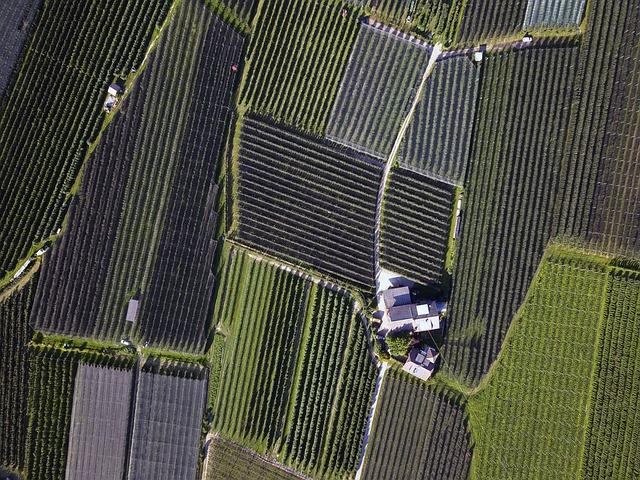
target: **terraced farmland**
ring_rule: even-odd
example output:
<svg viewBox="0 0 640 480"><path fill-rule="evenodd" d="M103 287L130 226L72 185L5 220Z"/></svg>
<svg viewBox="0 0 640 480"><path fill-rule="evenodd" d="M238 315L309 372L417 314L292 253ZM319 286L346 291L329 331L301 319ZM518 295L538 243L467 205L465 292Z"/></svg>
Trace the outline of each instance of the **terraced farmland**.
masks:
<svg viewBox="0 0 640 480"><path fill-rule="evenodd" d="M324 132L334 99L347 62L352 45L358 31L358 22L354 11L342 16L343 4L337 1L297 0L286 2L278 0L267 0L261 8L261 13L256 20L257 30L251 39L246 58L248 71L240 101L251 110L304 130L320 134Z"/></svg>
<svg viewBox="0 0 640 480"><path fill-rule="evenodd" d="M523 24L524 29L566 28L571 27L578 28L582 20L586 3L586 0L528 0L526 11Z"/></svg>
<svg viewBox="0 0 640 480"><path fill-rule="evenodd" d="M460 400L412 378L399 370L391 369L386 375L377 405L377 412L368 446L362 478L380 480L404 478L421 479L450 479L455 480L467 477L471 460L471 437L467 430L465 415Z"/></svg>
<svg viewBox="0 0 640 480"><path fill-rule="evenodd" d="M67 232L45 263L33 322L42 330L112 339L129 335L157 346L196 351L203 348L207 333L214 278L212 270L215 250L217 184L215 177L227 126L236 76L231 65L239 61L243 38L196 1L184 1L133 91L89 161L78 200L73 204ZM132 296L141 301L140 311L134 323L124 321L127 305ZM167 118L180 118L172 123Z"/></svg>
<svg viewBox="0 0 640 480"><path fill-rule="evenodd" d="M140 372L137 389L128 478L133 480L150 478L172 480L178 478L188 480L196 480L203 412L206 401L206 379L167 375L144 370Z"/></svg>
<svg viewBox="0 0 640 480"><path fill-rule="evenodd" d="M492 38L507 37L517 35L521 30L528 4L528 0L499 0L495 1L477 0L469 0L466 5L459 31L458 43L466 45L475 45Z"/></svg>
<svg viewBox="0 0 640 480"><path fill-rule="evenodd" d="M335 144L304 135L263 119L251 116L246 118L240 134L238 191L236 202L237 228L236 237L242 243L291 262L308 267L367 288L373 286L374 276L373 252L376 202L383 167L378 161Z"/></svg>
<svg viewBox="0 0 640 480"><path fill-rule="evenodd" d="M29 351L27 345L31 339L33 332L28 322L35 289L35 283L36 279L32 279L29 284L0 302L0 384L2 388L2 394L0 398L0 466L5 466L20 470L24 468L28 418L27 404L25 400L28 396L29 388Z"/></svg>
<svg viewBox="0 0 640 480"><path fill-rule="evenodd" d="M55 2L45 1L25 51L19 75L6 93L6 102L0 114L0 162L3 166L3 174L0 178L0 203L3 213L0 225L0 270L11 270L20 258L26 255L32 244L47 237L61 225L66 198L87 149L87 141L93 140L102 121L101 110L107 87L115 76L125 77L133 67L139 67L155 26L163 21L171 2L146 0L135 2L117 0L108 3L68 2L61 6Z"/></svg>
<svg viewBox="0 0 640 480"><path fill-rule="evenodd" d="M452 215L454 215L454 196L455 190L453 186L401 168L396 168L392 170L385 197L382 218L380 257L381 265L389 270L403 275L421 284L439 283L443 275L447 247L452 226Z"/></svg>
<svg viewBox="0 0 640 480"><path fill-rule="evenodd" d="M326 131L328 138L380 158L386 158L393 146L396 137L404 118L408 112L430 58L431 48L416 41L407 40L404 36L384 28L362 23L333 107Z"/></svg>
<svg viewBox="0 0 640 480"><path fill-rule="evenodd" d="M640 398L640 296L640 276L639 272L620 271L615 269L611 274L605 313L597 347L597 360L594 383L590 401L590 417L585 437L586 443L582 470L583 478L595 479L602 478L632 478L640 472L640 440L637 434L640 429L640 419L636 413Z"/></svg>
<svg viewBox="0 0 640 480"><path fill-rule="evenodd" d="M576 48L555 48L519 51L491 56L486 60L479 120L469 182L465 192L465 205L454 276L447 343L448 364L445 369L463 381L476 382L486 372L498 353L512 318L523 299L548 241L560 231L559 222L562 213L556 210L565 193L562 176L564 139L567 132L577 54Z"/></svg>
<svg viewBox="0 0 640 480"><path fill-rule="evenodd" d="M279 455L283 462L312 475L349 476L355 472L377 371L368 352L368 344L360 316L354 313L351 299L341 294L310 282L265 260L257 260L237 249L226 247L219 275L221 279L214 316L220 322L214 344L222 342L221 373L216 375L218 386L212 393L215 431L252 448L258 452Z"/></svg>
<svg viewBox="0 0 640 480"><path fill-rule="evenodd" d="M438 61L428 79L399 151L398 158L402 165L415 170L456 183L464 182L468 166L470 150L473 138L476 107L480 84L480 67L476 65L466 56L459 56Z"/></svg>
<svg viewBox="0 0 640 480"><path fill-rule="evenodd" d="M23 0L6 3L3 7L3 14L0 20L0 45L2 45L2 50L0 56L0 98L10 81L16 70L16 66L23 53L25 44L33 23L41 4L41 0Z"/></svg>
<svg viewBox="0 0 640 480"><path fill-rule="evenodd" d="M220 479L231 480L245 480L249 478L258 478L262 480L294 480L304 478L294 472L276 464L243 447L238 444L216 436L209 445L209 451L207 463L205 480L216 480Z"/></svg>
<svg viewBox="0 0 640 480"><path fill-rule="evenodd" d="M68 455L66 467L66 480L85 479L106 480L123 477L128 454L127 449L130 410L133 382L133 372L129 369L116 369L80 363L76 372L69 436Z"/></svg>

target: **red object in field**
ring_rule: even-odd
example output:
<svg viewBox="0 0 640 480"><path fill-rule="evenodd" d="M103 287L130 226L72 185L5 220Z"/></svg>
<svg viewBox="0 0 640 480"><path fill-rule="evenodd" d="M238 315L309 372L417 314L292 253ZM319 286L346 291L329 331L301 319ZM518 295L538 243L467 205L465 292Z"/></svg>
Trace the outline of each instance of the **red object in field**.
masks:
<svg viewBox="0 0 640 480"><path fill-rule="evenodd" d="M231 67L231 68L233 72L237 72L238 70L238 64L233 64Z"/></svg>

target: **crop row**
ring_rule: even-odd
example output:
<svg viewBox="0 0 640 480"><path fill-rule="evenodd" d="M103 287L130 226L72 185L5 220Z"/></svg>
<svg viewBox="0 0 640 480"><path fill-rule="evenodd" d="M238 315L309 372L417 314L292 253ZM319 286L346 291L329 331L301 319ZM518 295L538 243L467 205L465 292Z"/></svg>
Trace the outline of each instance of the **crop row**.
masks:
<svg viewBox="0 0 640 480"><path fill-rule="evenodd" d="M223 436L238 441L262 454L277 455L285 463L310 474L332 476L353 475L359 455L376 373L369 351L364 325L360 316L354 314L351 300L343 294L309 282L300 276L264 260L252 259L250 255L236 248L226 246L220 264L218 288L214 318L219 321L214 343L217 352L212 372L216 372L210 399L213 410L213 428Z"/></svg>
<svg viewBox="0 0 640 480"><path fill-rule="evenodd" d="M260 9L261 13L256 20L257 30L252 36L247 55L248 75L241 96L241 103L248 105L252 111L272 116L277 120L316 133L323 133L335 96L347 62L349 52L358 30L358 22L353 12L342 17L343 3L334 0L323 2L312 0L297 0L290 2L282 2L278 0L268 0Z"/></svg>
<svg viewBox="0 0 640 480"><path fill-rule="evenodd" d="M70 480L88 478L98 479L115 478L123 478L126 464L128 442L129 420L133 382L133 371L129 369L111 368L86 364L79 364L75 378L72 412L69 433L69 439L66 472L66 478Z"/></svg>
<svg viewBox="0 0 640 480"><path fill-rule="evenodd" d="M302 477L283 467L235 443L217 436L209 444L205 480L216 480L220 479L231 480L244 480L251 478L270 480L296 480Z"/></svg>
<svg viewBox="0 0 640 480"><path fill-rule="evenodd" d="M348 65L332 110L327 129L327 137L384 159L390 153L402 122L408 111L430 57L430 49L418 45L390 32L362 23Z"/></svg>
<svg viewBox="0 0 640 480"><path fill-rule="evenodd" d="M203 414L206 398L206 380L147 372L143 370L139 375L136 394L135 413L131 439L129 444L131 448L128 475L128 479L142 479L151 478L161 480L181 479L196 480L197 475Z"/></svg>
<svg viewBox="0 0 640 480"><path fill-rule="evenodd" d="M389 270L401 274L422 284L438 283L442 277L447 246L451 230L453 210L454 192L453 186L408 170L397 168L392 171L384 202L382 221L380 262Z"/></svg>
<svg viewBox="0 0 640 480"><path fill-rule="evenodd" d="M2 46L2 55L0 58L0 98L1 98L14 73L19 60L23 52L31 26L38 13L41 2L41 0L21 0L8 3L4 5L2 17L0 19L0 43Z"/></svg>
<svg viewBox="0 0 640 480"><path fill-rule="evenodd" d="M31 339L33 332L29 324L29 316L34 294L34 283L37 279L31 279L30 283L0 303L0 385L2 385L2 395L0 395L0 465L10 466L16 469L22 469L24 465L27 430L27 404L29 376L29 356L27 344Z"/></svg>
<svg viewBox="0 0 640 480"><path fill-rule="evenodd" d="M619 47L613 51L607 43L603 46L610 57L610 63L601 66L616 74L608 79L605 101L609 99L606 121L603 125L605 132L602 138L603 146L599 160L595 191L588 226L588 236L599 248L634 256L640 249L640 221L638 216L639 206L640 171L637 160L639 146L635 138L640 118L634 106L640 101L637 87L637 78L639 73L640 53L637 47L640 36L638 21L640 17L640 7L634 2L625 2L628 10L625 17L618 18L619 27L622 31L615 36L611 35L611 41ZM595 27L601 25L599 19Z"/></svg>
<svg viewBox="0 0 640 480"><path fill-rule="evenodd" d="M503 347L499 362L493 367L483 388L468 400L470 420L475 442L474 453L474 475L478 478L577 478L581 467L590 389L594 359L599 355L597 343L599 323L608 283L608 271L596 263L553 255L544 260L518 316L515 320Z"/></svg>
<svg viewBox="0 0 640 480"><path fill-rule="evenodd" d="M375 209L382 166L378 162L324 141L302 135L250 116L242 127L239 157L239 192L237 202L239 225L237 236L242 242L294 262L298 262L360 285L369 286L373 284L373 253Z"/></svg>
<svg viewBox="0 0 640 480"><path fill-rule="evenodd" d="M71 417L74 381L77 365L77 356L69 352L62 353L51 348L34 348L29 352L29 386L28 405L29 417L26 454L26 469L30 480L65 480L65 469L67 453L69 428Z"/></svg>
<svg viewBox="0 0 640 480"><path fill-rule="evenodd" d="M478 123L468 187L465 192L465 202L453 288L448 336L449 361L446 369L463 379L474 383L486 372L498 353L512 318L523 300L548 240L557 234L562 213L558 207L564 191L560 187L565 179L560 174L565 166L562 155L569 117L577 52L576 48L552 48L519 51L491 56L486 60Z"/></svg>
<svg viewBox="0 0 640 480"><path fill-rule="evenodd" d="M405 136L398 155L401 164L416 170L457 183L464 182L468 166L470 149L473 138L475 114L480 82L480 67L473 64L465 55L438 61L428 79Z"/></svg>
<svg viewBox="0 0 640 480"><path fill-rule="evenodd" d="M197 1L183 3L126 103L126 112L117 116L89 161L78 200L72 206L68 231L46 261L34 321L41 329L113 339L128 333L157 345L186 350L202 349L205 338L214 279L212 269L215 250L217 188L215 178L228 120L235 75L231 67L240 57L242 38ZM142 302L134 328L125 322L126 303L134 296Z"/></svg>
<svg viewBox="0 0 640 480"><path fill-rule="evenodd" d="M419 382L396 369L392 369L386 374L376 409L377 411L368 447L362 478L383 480L400 478L427 479L459 479L467 477L471 461L471 437L467 429L465 415L462 407L457 399L437 390L434 386Z"/></svg>
<svg viewBox="0 0 640 480"><path fill-rule="evenodd" d="M582 41L581 53L576 81L576 98L572 106L570 127L565 143L566 168L560 173L565 182L562 188L564 195L560 213L560 232L573 236L588 237L599 230L597 216L590 217L590 212L607 217L620 216L619 208L632 207L633 201L626 205L619 199L605 210L594 201L594 195L601 199L609 190L620 191L605 185L611 158L624 159L624 154L618 156L610 151L605 153L605 148L619 149L633 158L633 148L627 150L628 140L632 138L635 127L625 129L620 132L615 113L621 107L632 104L619 83L629 77L629 69L633 67L631 49L637 46L638 19L640 14L638 3L630 0L612 3L601 0L592 0L589 8L588 29ZM625 229L617 226L611 230L616 234L622 234ZM622 185L628 176L626 172L618 176ZM603 188L597 193L597 181L603 183ZM620 246L627 241L620 235ZM592 235L595 240L600 241L599 235ZM627 220L634 218L632 213ZM615 246L613 241L608 246Z"/></svg>
<svg viewBox="0 0 640 480"><path fill-rule="evenodd" d="M0 115L0 161L3 166L3 174L0 178L0 203L3 207L3 221L0 227L0 269L8 270L27 252L33 242L49 236L61 220L64 211L63 204L87 149L87 142L93 139L102 120L100 113L107 85L113 80L113 75L127 75L133 66L139 66L155 26L166 14L170 2L146 0L135 2L118 0L107 5L100 3L68 2L61 6L53 2L44 2L15 82L6 92L7 100Z"/></svg>
<svg viewBox="0 0 640 480"><path fill-rule="evenodd" d="M586 4L586 0L528 0L527 7L524 18L523 29L546 28L558 28L569 27L578 28L581 22Z"/></svg>
<svg viewBox="0 0 640 480"><path fill-rule="evenodd" d="M477 0L469 0L466 5L457 41L462 44L476 44L482 41L497 37L506 37L516 34L521 31L528 2L527 0L499 0L495 1Z"/></svg>
<svg viewBox="0 0 640 480"><path fill-rule="evenodd" d="M219 384L214 407L214 428L228 437L242 441L263 452L272 447L282 433L302 328L301 321L305 314L309 284L301 278L271 264L251 260L247 255L233 249L226 249L226 268L218 288L215 316L219 328L226 336Z"/></svg>
<svg viewBox="0 0 640 480"><path fill-rule="evenodd" d="M598 358L590 404L590 416L585 440L583 478L632 478L640 470L640 418L636 412L640 403L640 303L640 278L638 273L614 272L611 276L606 310L602 324L598 346Z"/></svg>

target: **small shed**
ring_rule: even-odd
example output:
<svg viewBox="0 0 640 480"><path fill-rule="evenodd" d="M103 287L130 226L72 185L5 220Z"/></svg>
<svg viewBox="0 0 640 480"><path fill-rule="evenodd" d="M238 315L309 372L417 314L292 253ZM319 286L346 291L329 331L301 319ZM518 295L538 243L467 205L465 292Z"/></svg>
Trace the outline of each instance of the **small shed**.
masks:
<svg viewBox="0 0 640 480"><path fill-rule="evenodd" d="M407 360L403 366L403 370L418 378L424 380L428 380L432 375L435 370L436 362L438 355L437 351L430 347L425 348L427 349L414 348L410 351Z"/></svg>
<svg viewBox="0 0 640 480"><path fill-rule="evenodd" d="M473 58L475 62L482 62L484 55L483 51L475 51L473 55Z"/></svg>
<svg viewBox="0 0 640 480"><path fill-rule="evenodd" d="M108 88L108 94L112 96L117 97L123 90L121 86L120 88L120 85L113 83Z"/></svg>
<svg viewBox="0 0 640 480"><path fill-rule="evenodd" d="M139 300L135 299L131 299L128 304L128 306L126 316L126 321L130 322L135 323L137 317L139 305Z"/></svg>

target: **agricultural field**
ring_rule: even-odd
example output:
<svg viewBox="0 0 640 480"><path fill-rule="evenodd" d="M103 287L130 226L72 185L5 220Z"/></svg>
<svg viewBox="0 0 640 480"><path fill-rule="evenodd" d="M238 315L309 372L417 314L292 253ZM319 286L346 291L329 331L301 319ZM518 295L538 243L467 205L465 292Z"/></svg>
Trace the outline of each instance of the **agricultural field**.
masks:
<svg viewBox="0 0 640 480"><path fill-rule="evenodd" d="M538 29L578 28L582 20L586 3L587 0L528 0L523 26L523 30Z"/></svg>
<svg viewBox="0 0 640 480"><path fill-rule="evenodd" d="M476 0L468 0L465 8L456 43L464 45L475 45L495 38L517 36L521 31L528 4L528 0L500 0L496 1Z"/></svg>
<svg viewBox="0 0 640 480"><path fill-rule="evenodd" d="M135 413L129 461L128 479L175 479L196 480L202 423L207 391L206 379L156 373L143 369L139 374L135 405Z"/></svg>
<svg viewBox="0 0 640 480"><path fill-rule="evenodd" d="M0 53L0 99L10 81L22 54L31 28L40 6L42 0L20 0L22 1L9 2L3 5L3 14L0 20L0 45L2 45L2 49Z"/></svg>
<svg viewBox="0 0 640 480"><path fill-rule="evenodd" d="M125 335L159 346L192 351L202 350L206 340L214 278L217 188L215 178L224 142L236 77L231 65L240 61L243 37L194 0L183 2L129 96L89 161L77 200L72 204L69 224L62 240L56 244L45 262L33 321L38 328L47 331L116 340ZM126 322L125 317L129 299L140 300L140 310L134 322ZM169 122L166 118L180 118L180 122Z"/></svg>
<svg viewBox="0 0 640 480"><path fill-rule="evenodd" d="M97 480L123 478L127 456L127 444L131 398L133 385L133 370L117 369L87 364L80 364L77 369L75 381L66 470L66 480L91 478Z"/></svg>
<svg viewBox="0 0 640 480"><path fill-rule="evenodd" d="M33 347L29 353L29 363L28 426L25 467L30 480L64 480L74 392L74 380L78 362L76 354L69 352L64 352L48 347Z"/></svg>
<svg viewBox="0 0 640 480"><path fill-rule="evenodd" d="M475 64L466 56L457 56L437 61L433 70L428 79L399 151L398 158L401 165L456 184L462 184L465 180L473 134L477 99L480 87L480 66Z"/></svg>
<svg viewBox="0 0 640 480"><path fill-rule="evenodd" d="M598 357L590 403L590 417L585 437L586 443L584 451L582 474L584 478L594 479L603 478L632 478L640 473L640 439L637 433L640 429L640 417L636 414L640 399L640 273L614 269L610 275L606 306L598 343Z"/></svg>
<svg viewBox="0 0 640 480"><path fill-rule="evenodd" d="M594 0L589 3L586 33L581 43L576 82L581 87L576 90L576 98L573 103L564 155L567 161L559 177L566 180L561 190L564 194L559 213L560 231L565 234L594 241L594 247L601 250L608 248L624 250L634 242L634 229L637 224L635 212L634 187L629 186L634 175L633 162L624 158L634 158L634 127L622 125L620 121L624 106L633 104L634 90L626 86L632 75L637 58L638 25L640 25L640 4L627 0L612 4L602 0ZM608 217L616 220L605 227ZM631 111L627 117L630 121L634 117ZM626 167L633 167L627 174Z"/></svg>
<svg viewBox="0 0 640 480"><path fill-rule="evenodd" d="M7 298L0 302L0 384L2 388L2 394L0 398L0 467L4 466L19 470L24 469L28 419L27 402L24 400L28 397L29 387L29 351L27 345L31 339L33 332L29 324L29 316L34 295L36 279L32 279L25 287L13 293Z"/></svg>
<svg viewBox="0 0 640 480"><path fill-rule="evenodd" d="M374 281L374 261L373 256L376 202L382 173L382 164L375 159L327 141L304 135L262 118L251 116L245 118L240 135L238 162L237 194L235 204L237 226L234 237L244 244L294 263L326 273L343 281L370 288Z"/></svg>
<svg viewBox="0 0 640 480"><path fill-rule="evenodd" d="M246 22L249 20L256 5L257 1L255 0L207 0L207 4L220 2L228 8L232 10L237 17Z"/></svg>
<svg viewBox="0 0 640 480"><path fill-rule="evenodd" d="M591 377L595 359L599 357L597 346L599 324L607 289L607 267L578 258L550 255L544 261L506 340L502 351L479 392L468 400L469 413L475 444L472 471L474 478L577 478L580 470L582 446L585 436L586 412L589 405Z"/></svg>
<svg viewBox="0 0 640 480"><path fill-rule="evenodd" d="M476 383L487 370L498 354L512 318L523 300L548 241L561 230L559 225L561 213L557 210L562 201L564 177L558 174L565 168L562 155L574 85L574 72L578 53L575 47L515 51L489 56L485 62L485 68L471 170L465 192L465 208L462 214L461 232L456 244L457 255L454 273L452 298L448 308L447 355L450 362L443 368L462 382Z"/></svg>
<svg viewBox="0 0 640 480"><path fill-rule="evenodd" d="M548 251L526 299L513 324L497 362L468 402L470 422L475 441L472 478L632 478L638 473L640 445L636 434L639 427L635 412L640 394L639 366L640 272L616 265L616 261L553 245Z"/></svg>
<svg viewBox="0 0 640 480"><path fill-rule="evenodd" d="M420 382L397 369L390 369L386 374L376 409L376 415L366 455L362 478L368 480L389 480L403 478L422 479L446 479L457 480L467 477L471 460L471 436L467 428L464 410L460 399L433 386Z"/></svg>
<svg viewBox="0 0 640 480"><path fill-rule="evenodd" d="M28 253L33 244L51 236L61 224L65 211L66 197L72 186L90 142L94 140L103 120L101 111L107 87L116 78L126 78L133 67L139 67L156 25L162 22L168 11L170 2L150 0L134 2L116 0L107 4L100 2L67 2L61 7L57 2L45 1L34 25L16 79L5 92L6 100L0 113L0 162L3 166L3 174L0 178L0 203L3 213L0 229L0 271L9 271Z"/></svg>
<svg viewBox="0 0 640 480"><path fill-rule="evenodd" d="M382 159L386 158L391 151L401 125L409 110L430 59L431 48L425 44L400 33L379 25L372 25L363 22L354 46L331 113L326 132L328 138Z"/></svg>
<svg viewBox="0 0 640 480"><path fill-rule="evenodd" d="M240 107L264 115L268 115L279 121L313 133L324 133L339 84L345 70L350 51L359 28L357 11L349 11L346 16L342 15L343 3L338 1L298 0L283 2L279 0L267 0L260 8L260 12L256 19L257 31L252 35L246 56L247 72L240 99Z"/></svg>
<svg viewBox="0 0 640 480"><path fill-rule="evenodd" d="M639 147L635 132L640 122L640 115L635 107L639 100L637 85L640 72L640 9L636 4L627 18L620 49L614 53L618 62L618 72L615 76L606 122L606 126L596 180L596 187L588 225L588 237L598 249L634 256L640 252L640 223L637 218L640 207L640 171L637 160Z"/></svg>
<svg viewBox="0 0 640 480"><path fill-rule="evenodd" d="M380 252L380 262L383 267L424 285L440 283L444 272L446 252L453 224L455 187L451 185L402 168L394 168L391 172L391 176L385 193L382 220Z"/></svg>
<svg viewBox="0 0 640 480"><path fill-rule="evenodd" d="M214 342L224 342L219 384L213 398L214 414L214 428L229 438L239 440L251 439L256 450L264 452L281 436L284 425L287 403L291 388L291 381L303 326L300 321L305 317L306 306L311 285L300 276L290 274L284 269L266 262L253 260L248 254L229 246L223 254L214 319L218 324Z"/></svg>
<svg viewBox="0 0 640 480"><path fill-rule="evenodd" d="M210 399L213 409L213 430L226 437L312 475L321 474L328 477L352 475L355 471L376 376L376 369L368 351L368 343L360 316L354 312L352 302L347 296L311 282L264 259L260 260L234 247L226 247L218 276L220 280L214 316L219 322L212 349L218 348L220 372L215 374ZM212 365L212 375L217 366Z"/></svg>
<svg viewBox="0 0 640 480"><path fill-rule="evenodd" d="M235 443L216 436L208 446L208 455L205 480L246 480L250 478L265 480L293 480L306 478L291 470L275 463Z"/></svg>

